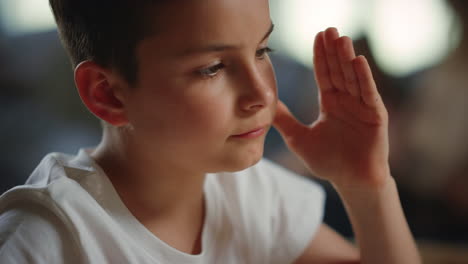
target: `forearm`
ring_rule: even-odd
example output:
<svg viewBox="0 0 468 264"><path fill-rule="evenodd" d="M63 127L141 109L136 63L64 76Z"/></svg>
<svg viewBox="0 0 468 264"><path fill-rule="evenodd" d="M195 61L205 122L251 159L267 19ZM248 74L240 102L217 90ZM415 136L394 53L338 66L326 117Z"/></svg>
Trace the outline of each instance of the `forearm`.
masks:
<svg viewBox="0 0 468 264"><path fill-rule="evenodd" d="M396 263L400 264L411 263L421 263L420 257L415 243L402 210L395 182L391 176L388 176L388 180L381 188L369 189L364 191L351 188L344 188L339 186L335 186L344 203L352 224L355 235L359 246L361 258L361 263Z"/></svg>

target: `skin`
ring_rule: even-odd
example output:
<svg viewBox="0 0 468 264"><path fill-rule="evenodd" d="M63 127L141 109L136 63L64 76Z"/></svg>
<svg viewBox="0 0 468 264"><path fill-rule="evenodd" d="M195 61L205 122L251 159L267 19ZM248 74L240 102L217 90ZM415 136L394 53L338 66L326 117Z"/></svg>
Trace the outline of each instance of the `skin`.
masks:
<svg viewBox="0 0 468 264"><path fill-rule="evenodd" d="M336 28L331 28L317 34L314 46L314 70L319 89L320 111L318 119L310 125L303 125L295 119L284 104L279 102L274 122L275 127L279 130L290 150L298 156L315 175L331 182L341 197L351 221L359 248L358 256L342 242L335 233L326 226L322 226L315 238L304 253L295 263L422 263L419 254L403 213L395 183L389 169L388 115L373 78L369 65L363 56L356 57L351 40L346 36L340 37ZM327 245L338 245L332 250Z"/></svg>
<svg viewBox="0 0 468 264"><path fill-rule="evenodd" d="M358 250L326 225L322 225L313 241L296 263L418 263L418 255L402 212L397 193L388 168L388 123L387 113L375 86L368 64L363 57L355 57L350 38L339 38L337 30L332 28L318 34L315 45L315 71L320 89L321 117L311 125L301 125L278 99L274 73L269 57L265 52L271 25L267 0L208 0L204 1L175 1L164 6L155 21L155 25L172 25L158 28L155 35L147 38L138 45L136 52L139 65L138 82L130 86L115 70L103 68L91 61L82 62L75 70L75 81L83 102L96 116L110 124L105 127L102 141L91 155L104 170L125 204L138 220L163 241L181 251L194 254L201 252L200 239L204 217L203 184L205 173L242 170L257 163L262 158L265 135L248 139L234 137L262 126L267 131L272 124L280 131L291 150L299 156L315 174L332 182L345 202L360 246Z"/></svg>
<svg viewBox="0 0 468 264"><path fill-rule="evenodd" d="M105 128L103 139L92 155L105 171L125 204L137 219L160 238L177 249L188 252L200 252L199 238L203 221L203 182L205 173L224 171L239 171L257 163L262 158L265 134L255 139L239 139L232 136L247 132L259 127L270 128L276 111L277 92L274 72L269 58L263 50L267 47L267 34L272 28L267 1L242 2L234 1L213 1L195 2L185 1L182 9L179 2L164 6L154 24L172 25L170 30L162 30L138 44L136 53L139 64L138 83L131 88L113 69L105 69L89 61L78 66L75 75L77 87L84 102L95 115L111 124ZM228 47L206 52L194 52L214 45ZM224 68L217 70L213 66L223 63Z"/></svg>
<svg viewBox="0 0 468 264"><path fill-rule="evenodd" d="M378 187L384 183L389 175L388 157L389 153L388 140L388 117L386 109L378 92L369 67L366 60L363 56L355 57L351 39L347 37L339 37L336 29L331 28L317 35L314 47L315 56L314 61L315 74L320 90L320 114L317 121L308 126L298 123L291 115L284 104L280 104L274 125L282 132L290 149L300 156L314 173L340 186L355 187L364 189Z"/></svg>

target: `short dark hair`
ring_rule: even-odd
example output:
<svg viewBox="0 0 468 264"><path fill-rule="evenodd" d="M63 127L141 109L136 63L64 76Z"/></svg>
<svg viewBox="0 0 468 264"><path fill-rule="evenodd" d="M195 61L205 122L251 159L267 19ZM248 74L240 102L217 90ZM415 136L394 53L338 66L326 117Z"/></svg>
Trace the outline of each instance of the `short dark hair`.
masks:
<svg viewBox="0 0 468 264"><path fill-rule="evenodd" d="M91 60L104 67L116 69L130 84L134 84L137 79L138 65L135 52L137 44L151 32L152 20L154 5L162 1L154 0L49 0L58 28L61 40L70 57L73 67L86 60Z"/></svg>

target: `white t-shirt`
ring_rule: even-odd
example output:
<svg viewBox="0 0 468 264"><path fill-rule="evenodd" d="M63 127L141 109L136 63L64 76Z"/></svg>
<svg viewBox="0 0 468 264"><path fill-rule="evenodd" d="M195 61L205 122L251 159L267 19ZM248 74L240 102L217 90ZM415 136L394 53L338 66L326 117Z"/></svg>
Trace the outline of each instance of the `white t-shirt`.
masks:
<svg viewBox="0 0 468 264"><path fill-rule="evenodd" d="M322 221L325 195L323 189L319 185L292 173L265 159L250 168L234 173L207 174L204 190L207 209L202 236L202 254L191 255L176 250L155 236L131 214L121 200L104 172L83 149L76 156L55 153L47 155L41 162L24 185L14 188L0 196L0 263L113 263L214 263L233 264L290 263L298 258L312 239Z"/></svg>

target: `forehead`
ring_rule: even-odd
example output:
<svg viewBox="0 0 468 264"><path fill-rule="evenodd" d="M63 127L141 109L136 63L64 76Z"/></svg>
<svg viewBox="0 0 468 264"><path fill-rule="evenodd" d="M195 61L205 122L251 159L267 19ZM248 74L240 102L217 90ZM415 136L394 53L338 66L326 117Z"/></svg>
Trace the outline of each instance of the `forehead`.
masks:
<svg viewBox="0 0 468 264"><path fill-rule="evenodd" d="M140 49L147 50L149 48L155 53L160 53L158 50L168 54L179 52L196 46L200 46L212 44L221 44L241 46L253 45L257 45L270 26L271 22L270 18L268 0L182 0L178 1L172 1L159 7L155 12L155 16L150 20L153 25L148 25L154 29L154 34L141 42Z"/></svg>

